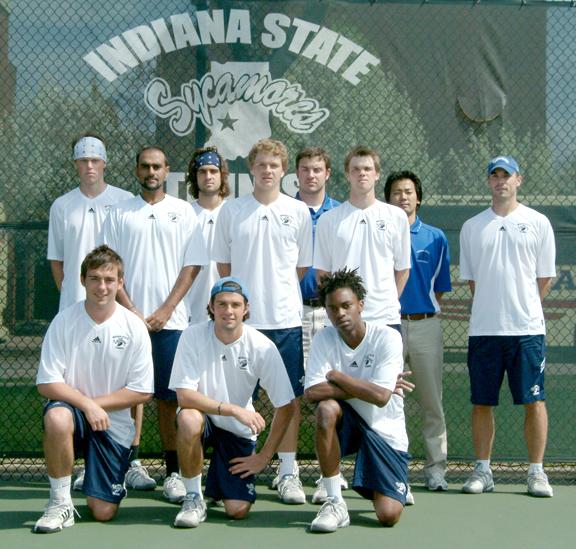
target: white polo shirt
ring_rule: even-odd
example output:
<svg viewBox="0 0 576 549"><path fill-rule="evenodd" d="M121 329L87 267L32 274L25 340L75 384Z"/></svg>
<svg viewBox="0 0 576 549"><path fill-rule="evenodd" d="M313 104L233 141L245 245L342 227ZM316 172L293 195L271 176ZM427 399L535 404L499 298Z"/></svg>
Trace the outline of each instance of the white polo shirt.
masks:
<svg viewBox="0 0 576 549"><path fill-rule="evenodd" d="M295 398L284 364L276 347L268 338L253 328L244 324L242 336L231 344L224 344L215 335L213 321L206 322L188 327L181 335L175 357L169 385L169 389L191 389L218 401L235 404L253 412L252 395L258 381L266 391L274 407L278 408L287 404ZM211 421L218 427L241 437L252 440L256 439L249 428L230 416L210 415Z"/></svg>
<svg viewBox="0 0 576 549"><path fill-rule="evenodd" d="M86 255L96 247L97 239L105 219L111 206L116 203L133 197L132 193L107 184L104 191L95 197L91 198L83 194L78 187L56 199L50 209L47 260L63 261L64 275L60 294L59 311L86 298L85 290L80 281L80 266Z"/></svg>
<svg viewBox="0 0 576 549"><path fill-rule="evenodd" d="M154 383L150 338L143 322L137 316L118 304L112 316L99 325L86 313L84 300L71 306L58 314L50 325L43 342L36 384L64 383L92 398L108 395L123 388L142 393L153 393ZM135 433L134 423L129 408L107 412L111 423L109 435L121 445L129 449Z"/></svg>
<svg viewBox="0 0 576 549"><path fill-rule="evenodd" d="M209 260L205 247L201 229L191 205L183 200L167 195L158 203L151 205L139 195L114 207L105 221L103 229L103 241L118 253L123 259L125 268L125 288L132 301L146 318L160 307L170 293L182 268L189 265L200 266L207 265ZM182 299L176 308L164 328L169 329L182 330L188 326L187 309Z"/></svg>
<svg viewBox="0 0 576 549"><path fill-rule="evenodd" d="M209 301L211 288L219 278L216 261L211 260L208 265L204 266L198 275L191 289L185 297L185 301L188 311L188 320L190 324L202 322L208 319L208 316L206 308ZM222 204L212 210L204 209L197 201L192 204L203 234L206 247L209 258L211 258L215 229L219 214Z"/></svg>
<svg viewBox="0 0 576 549"><path fill-rule="evenodd" d="M239 278L247 285L250 297L250 318L247 322L258 329L281 329L301 326L302 300L296 267L309 267L312 263L312 224L307 206L302 202L282 194L270 205L262 205L251 193L224 203L219 216L214 243L212 259L218 263L231 263L231 275Z"/></svg>
<svg viewBox="0 0 576 549"><path fill-rule="evenodd" d="M403 368L401 335L394 329L387 326L378 325L367 322L365 338L356 349L352 349L342 340L335 327L329 326L319 331L313 339L305 379L305 389L326 381L326 374L331 370L339 371L352 377L368 381L391 391L395 390L398 375ZM387 404L381 408L375 405L356 398L347 401L372 429L378 433L393 448L400 451L408 451L408 441L405 424L403 401L401 396L393 394Z"/></svg>
<svg viewBox="0 0 576 549"><path fill-rule="evenodd" d="M520 204L515 210L505 217L498 216L490 207L465 222L460 233L460 279L475 281L475 288L469 330L469 336L494 335L536 335L545 333L545 324L542 305L540 300L537 278L555 277L555 244L553 231L549 220L539 212Z"/></svg>
<svg viewBox="0 0 576 549"><path fill-rule="evenodd" d="M322 215L317 223L314 256L314 268L332 273L344 268L357 269L364 282L367 293L364 304L363 319L384 324L400 324L400 306L394 272L410 268L411 245L410 240L410 228L405 212L399 208L377 200L374 204L365 209L356 208L348 201Z"/></svg>

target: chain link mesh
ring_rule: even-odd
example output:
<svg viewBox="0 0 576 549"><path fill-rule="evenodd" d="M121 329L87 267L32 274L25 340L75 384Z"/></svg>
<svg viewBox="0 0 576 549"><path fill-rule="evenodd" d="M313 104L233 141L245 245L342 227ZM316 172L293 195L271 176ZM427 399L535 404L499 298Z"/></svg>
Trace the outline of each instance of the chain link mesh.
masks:
<svg viewBox="0 0 576 549"><path fill-rule="evenodd" d="M105 135L110 148L106 182L137 192L133 175L134 153L143 144L158 143L168 150L174 175L170 192L186 197L183 174L193 149L224 129L197 117L188 134L176 135L166 116L155 115L143 100L145 88L153 78L164 78L175 97L181 86L226 63L249 64L252 72L297 84L331 114L308 133L296 129L270 107L265 113L270 135L286 142L292 155L303 145L316 144L327 147L335 162L329 191L336 199L346 199L348 191L341 163L347 151L358 143L370 144L382 154L382 175L396 169L412 169L424 182L423 220L446 231L452 250L454 291L445 297L443 308L445 347L444 405L448 424L450 478L464 477L473 456L466 351L470 296L466 286L458 282L458 234L463 221L487 206L489 199L483 176L487 159L498 153L514 154L524 169L522 200L549 216L556 232L558 276L544 306L548 325L547 402L551 424L546 458L552 479L574 482L576 431L569 412L575 391L576 285L573 258L575 228L576 70L571 62L576 33L576 15L571 2L504 2L215 1L205 2L134 0L89 4L75 0L0 0L0 285L0 476L17 479L42 474L41 401L34 384L42 337L59 304L46 257L48 208L54 199L78 185L69 153L72 136L89 129ZM526 454L522 433L523 415L502 390L503 402L497 410L497 433L494 454L500 479L513 480L523 471ZM194 24L205 9L214 22L217 10L223 10L223 38L234 36L235 28L225 26L233 9L248 13L250 42L218 43L218 31L200 38L205 44L177 47L172 16L186 13ZM334 46L328 44L335 36L379 60L359 73L356 85L343 77L358 49L337 69ZM161 450L154 405L146 407L141 453L156 475L161 474ZM303 478L315 479L312 406L305 403L300 440ZM424 453L419 434L420 417L414 397L405 400L414 478L420 475ZM142 59L130 44L126 31L139 28L141 37L153 36L158 52ZM240 154L229 161L237 194L245 190L247 167ZM263 45L262 35L271 30L266 15L281 14L275 46ZM171 52L168 39L160 40L161 21L175 46ZM266 399L257 404L268 419L272 412ZM314 50L308 46L322 31L325 41ZM285 178L285 191L294 193L294 177ZM255 140L256 134L238 137L237 143Z"/></svg>

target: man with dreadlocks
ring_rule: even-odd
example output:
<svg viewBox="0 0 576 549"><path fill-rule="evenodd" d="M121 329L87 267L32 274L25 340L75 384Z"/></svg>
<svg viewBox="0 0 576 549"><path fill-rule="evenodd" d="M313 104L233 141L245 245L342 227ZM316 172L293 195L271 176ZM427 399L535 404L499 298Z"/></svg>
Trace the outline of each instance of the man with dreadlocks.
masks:
<svg viewBox="0 0 576 549"><path fill-rule="evenodd" d="M348 526L350 522L346 504L342 498L339 472L341 456L357 453L352 487L363 497L372 501L378 519L383 526L392 526L399 520L406 499L407 483L408 447L402 397L395 392L398 377L403 367L401 337L397 330L382 324L365 323L361 318L366 292L361 277L353 270L343 269L321 279L319 289L319 298L332 324L319 332L313 339L305 380L305 397L316 403L316 451L328 497L311 524L311 532L332 532L339 528Z"/></svg>

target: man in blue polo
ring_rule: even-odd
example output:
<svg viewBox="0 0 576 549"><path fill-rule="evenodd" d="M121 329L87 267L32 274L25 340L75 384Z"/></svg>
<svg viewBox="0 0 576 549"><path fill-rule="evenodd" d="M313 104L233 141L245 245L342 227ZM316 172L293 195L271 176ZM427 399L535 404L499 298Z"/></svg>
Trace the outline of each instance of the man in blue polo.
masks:
<svg viewBox="0 0 576 549"><path fill-rule="evenodd" d="M449 247L446 237L440 229L423 223L416 214L422 200L422 185L417 175L409 171L402 171L389 174L385 184L385 197L387 202L401 208L406 212L410 225L411 249L411 273L400 299L401 307L401 326L405 365L413 372L417 398L420 406L423 439L426 453L426 462L424 470L427 489L434 491L444 491L448 488L445 478L447 459L447 438L442 399L443 342L441 324L437 315L441 309L439 303L444 292L451 291Z"/></svg>
<svg viewBox="0 0 576 549"><path fill-rule="evenodd" d="M331 173L331 160L327 152L319 147L308 147L301 150L296 157L296 173L298 180L299 191L296 195L297 199L303 201L308 207L312 221L314 234L317 222L322 214L340 204L326 193L326 183ZM315 268L310 267L300 282L304 307L303 320L303 342L305 359L307 359L311 342L315 333L325 325L326 315L324 308L319 303Z"/></svg>
<svg viewBox="0 0 576 549"><path fill-rule="evenodd" d="M295 197L307 205L311 216L314 234L318 220L323 213L341 204L329 196L326 191L326 183L331 173L331 159L328 153L321 147L307 147L299 151L296 157L296 172L299 190ZM310 267L300 282L303 302L303 347L305 363L308 359L311 342L316 333L325 326L327 317L325 310L320 304L315 269ZM323 503L327 496L326 492L320 478L317 482L318 487L312 497L312 503ZM342 486L347 488L347 481L342 476Z"/></svg>

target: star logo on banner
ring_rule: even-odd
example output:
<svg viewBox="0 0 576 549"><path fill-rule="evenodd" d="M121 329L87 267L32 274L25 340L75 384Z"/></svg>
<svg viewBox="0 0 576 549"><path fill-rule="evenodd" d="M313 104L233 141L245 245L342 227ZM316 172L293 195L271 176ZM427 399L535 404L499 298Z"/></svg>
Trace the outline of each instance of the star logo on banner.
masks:
<svg viewBox="0 0 576 549"><path fill-rule="evenodd" d="M223 118L219 118L217 119L221 124L221 131L228 129L234 131L234 124L236 124L237 123L239 119L231 117L229 112L227 112L225 116Z"/></svg>

